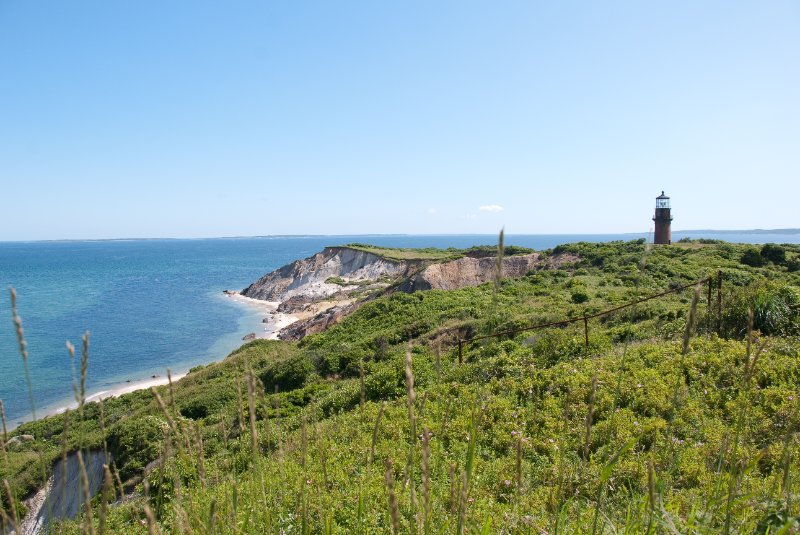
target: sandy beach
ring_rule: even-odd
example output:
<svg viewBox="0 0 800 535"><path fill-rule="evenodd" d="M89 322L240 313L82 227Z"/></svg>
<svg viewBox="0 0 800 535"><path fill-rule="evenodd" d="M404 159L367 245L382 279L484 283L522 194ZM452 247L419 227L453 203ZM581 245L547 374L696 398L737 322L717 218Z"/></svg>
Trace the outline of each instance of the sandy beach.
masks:
<svg viewBox="0 0 800 535"><path fill-rule="evenodd" d="M300 319L297 315L276 312L280 302L276 301L266 301L247 297L231 291L225 291L227 297L235 302L257 309L263 313L268 322L263 323L262 329L254 332L256 339L264 339L277 340L280 330Z"/></svg>
<svg viewBox="0 0 800 535"><path fill-rule="evenodd" d="M151 387L164 385L169 383L169 378L166 375L153 378L128 382L111 388L107 390L95 393L86 398L86 402L99 401L99 400L118 396L143 389L148 389ZM172 382L176 382L188 374L185 373L172 375Z"/></svg>
<svg viewBox="0 0 800 535"><path fill-rule="evenodd" d="M149 389L150 387L168 384L169 379L166 374L146 379L132 380L117 384L111 385L106 389L88 395L85 400L88 403L119 396L142 389ZM60 403L56 404L52 407L43 407L37 410L37 417L43 417L62 413L68 410L73 410L77 408L77 402L72 401L67 403ZM177 374L172 374L172 381L176 382L188 374L186 373L181 373Z"/></svg>

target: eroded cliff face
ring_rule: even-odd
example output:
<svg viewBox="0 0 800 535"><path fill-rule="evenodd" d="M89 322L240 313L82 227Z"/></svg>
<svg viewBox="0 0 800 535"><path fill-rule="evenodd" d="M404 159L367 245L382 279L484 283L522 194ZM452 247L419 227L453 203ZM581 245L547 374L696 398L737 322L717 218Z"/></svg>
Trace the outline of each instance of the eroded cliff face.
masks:
<svg viewBox="0 0 800 535"><path fill-rule="evenodd" d="M291 299L312 301L347 292L363 287L367 283L388 285L388 280L409 276L418 263L390 261L374 254L345 247L329 247L311 257L296 261L266 275L242 291L243 296L262 300L283 302ZM326 281L335 277L339 278L336 283Z"/></svg>
<svg viewBox="0 0 800 535"><path fill-rule="evenodd" d="M278 336L282 339L297 340L327 328L355 310L368 299L393 291L413 292L434 289L450 290L482 284L494 280L496 269L496 257L466 257L451 261L436 263L420 261L392 261L368 252L342 247L329 247L314 256L294 262L264 276L241 293L247 297L280 302L279 312L298 314L299 320L281 330ZM502 273L504 278L520 277L535 269L551 269L579 260L575 255L556 255L543 257L539 252L530 254L505 257L502 262Z"/></svg>
<svg viewBox="0 0 800 535"><path fill-rule="evenodd" d="M452 261L431 265L412 276L401 285L400 290L408 292L435 289L451 290L466 287L475 286L494 280L496 271L496 257L473 258L465 257ZM502 258L502 271L503 277L512 278L523 276L530 271L538 268L546 263L540 260L540 253L534 253L527 255L522 255Z"/></svg>

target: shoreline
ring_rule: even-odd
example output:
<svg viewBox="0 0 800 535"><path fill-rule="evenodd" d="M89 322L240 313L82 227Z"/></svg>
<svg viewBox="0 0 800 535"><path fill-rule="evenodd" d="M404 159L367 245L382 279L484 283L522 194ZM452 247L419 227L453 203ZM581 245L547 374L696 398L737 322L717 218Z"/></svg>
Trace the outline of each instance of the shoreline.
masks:
<svg viewBox="0 0 800 535"><path fill-rule="evenodd" d="M121 383L114 383L110 385L105 389L86 396L85 403L97 402L103 400L156 386L162 386L168 384L170 379L165 375L152 377L145 379L128 380ZM48 407L43 407L37 411L37 421L47 417L62 414L68 410L72 411L76 409L78 405L76 401L73 400L67 403L58 402ZM188 371L172 375L172 381L176 382L188 375ZM17 421L9 428L9 432L22 424L31 422L33 419L26 419L22 421Z"/></svg>
<svg viewBox="0 0 800 535"><path fill-rule="evenodd" d="M107 390L101 391L86 397L86 402L93 402L119 396L139 390L145 389L149 389L150 387L166 385L170 382L170 378L166 376L156 376L149 379L130 381L116 387L112 386ZM187 375L189 371L172 375L171 379L173 383L178 381Z"/></svg>
<svg viewBox="0 0 800 535"><path fill-rule="evenodd" d="M255 339L259 339L278 340L278 333L284 328L301 319L296 315L276 311L281 302L277 301L265 301L244 296L239 293L232 290L225 290L224 295L233 301L249 308L257 310L266 314L262 321L263 330L253 332L246 335L253 334ZM250 340L242 340L243 344Z"/></svg>
<svg viewBox="0 0 800 535"><path fill-rule="evenodd" d="M255 339L278 340L278 334L280 330L300 319L295 315L277 312L277 308L280 302L264 301L251 298L226 290L225 297L247 309L259 311L261 319L259 325L260 329L245 334L245 338L253 333ZM169 380L165 371L152 372L160 374L144 378L131 379L113 382L95 391L90 391L85 398L86 403L95 402L141 390L168 384ZM37 407L37 421L50 416L61 414L67 411L77 409L78 403L71 398L66 398L43 407ZM230 352L251 340L240 337L236 346L226 353L217 355L211 360L202 364L206 365L224 360ZM32 413L28 412L24 417L9 422L9 431L12 431L21 425L33 421ZM177 382L188 374L188 368L181 369L179 364L177 373L172 373L172 381Z"/></svg>

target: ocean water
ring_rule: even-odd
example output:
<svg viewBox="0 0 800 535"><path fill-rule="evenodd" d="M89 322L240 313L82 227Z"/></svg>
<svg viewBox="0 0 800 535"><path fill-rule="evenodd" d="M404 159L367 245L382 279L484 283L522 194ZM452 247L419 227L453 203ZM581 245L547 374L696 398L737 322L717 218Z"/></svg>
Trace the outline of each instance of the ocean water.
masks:
<svg viewBox="0 0 800 535"><path fill-rule="evenodd" d="M263 312L223 296L223 289L241 289L268 272L294 260L307 257L326 246L357 242L396 247L466 247L497 242L494 235L463 235L429 236L384 235L372 236L279 237L181 240L134 240L0 243L0 363L0 395L11 425L31 418L24 372L12 320L7 286L14 285L18 295L18 310L23 320L29 355L28 363L38 415L70 403L72 392L72 370L65 343L69 339L79 350L82 333L90 331L90 353L87 392L91 394L156 375L164 376L168 367L177 375L196 365L220 360L242 343L242 335L262 329ZM640 239L645 234L618 234L610 235L548 235L508 236L505 243L542 249L569 242ZM702 234L694 232L691 237L719 238L735 242L800 242L800 235ZM684 236L676 231L674 240Z"/></svg>

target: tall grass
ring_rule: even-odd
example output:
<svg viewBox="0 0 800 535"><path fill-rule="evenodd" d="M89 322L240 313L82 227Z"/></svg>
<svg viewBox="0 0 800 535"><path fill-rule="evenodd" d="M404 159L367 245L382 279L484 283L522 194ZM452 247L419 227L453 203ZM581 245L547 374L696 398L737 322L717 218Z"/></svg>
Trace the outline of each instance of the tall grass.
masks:
<svg viewBox="0 0 800 535"><path fill-rule="evenodd" d="M394 488L394 483L393 464L391 460L387 458L385 465L385 482L387 490L389 515L392 534L397 535L400 530L400 515L398 503Z"/></svg>

